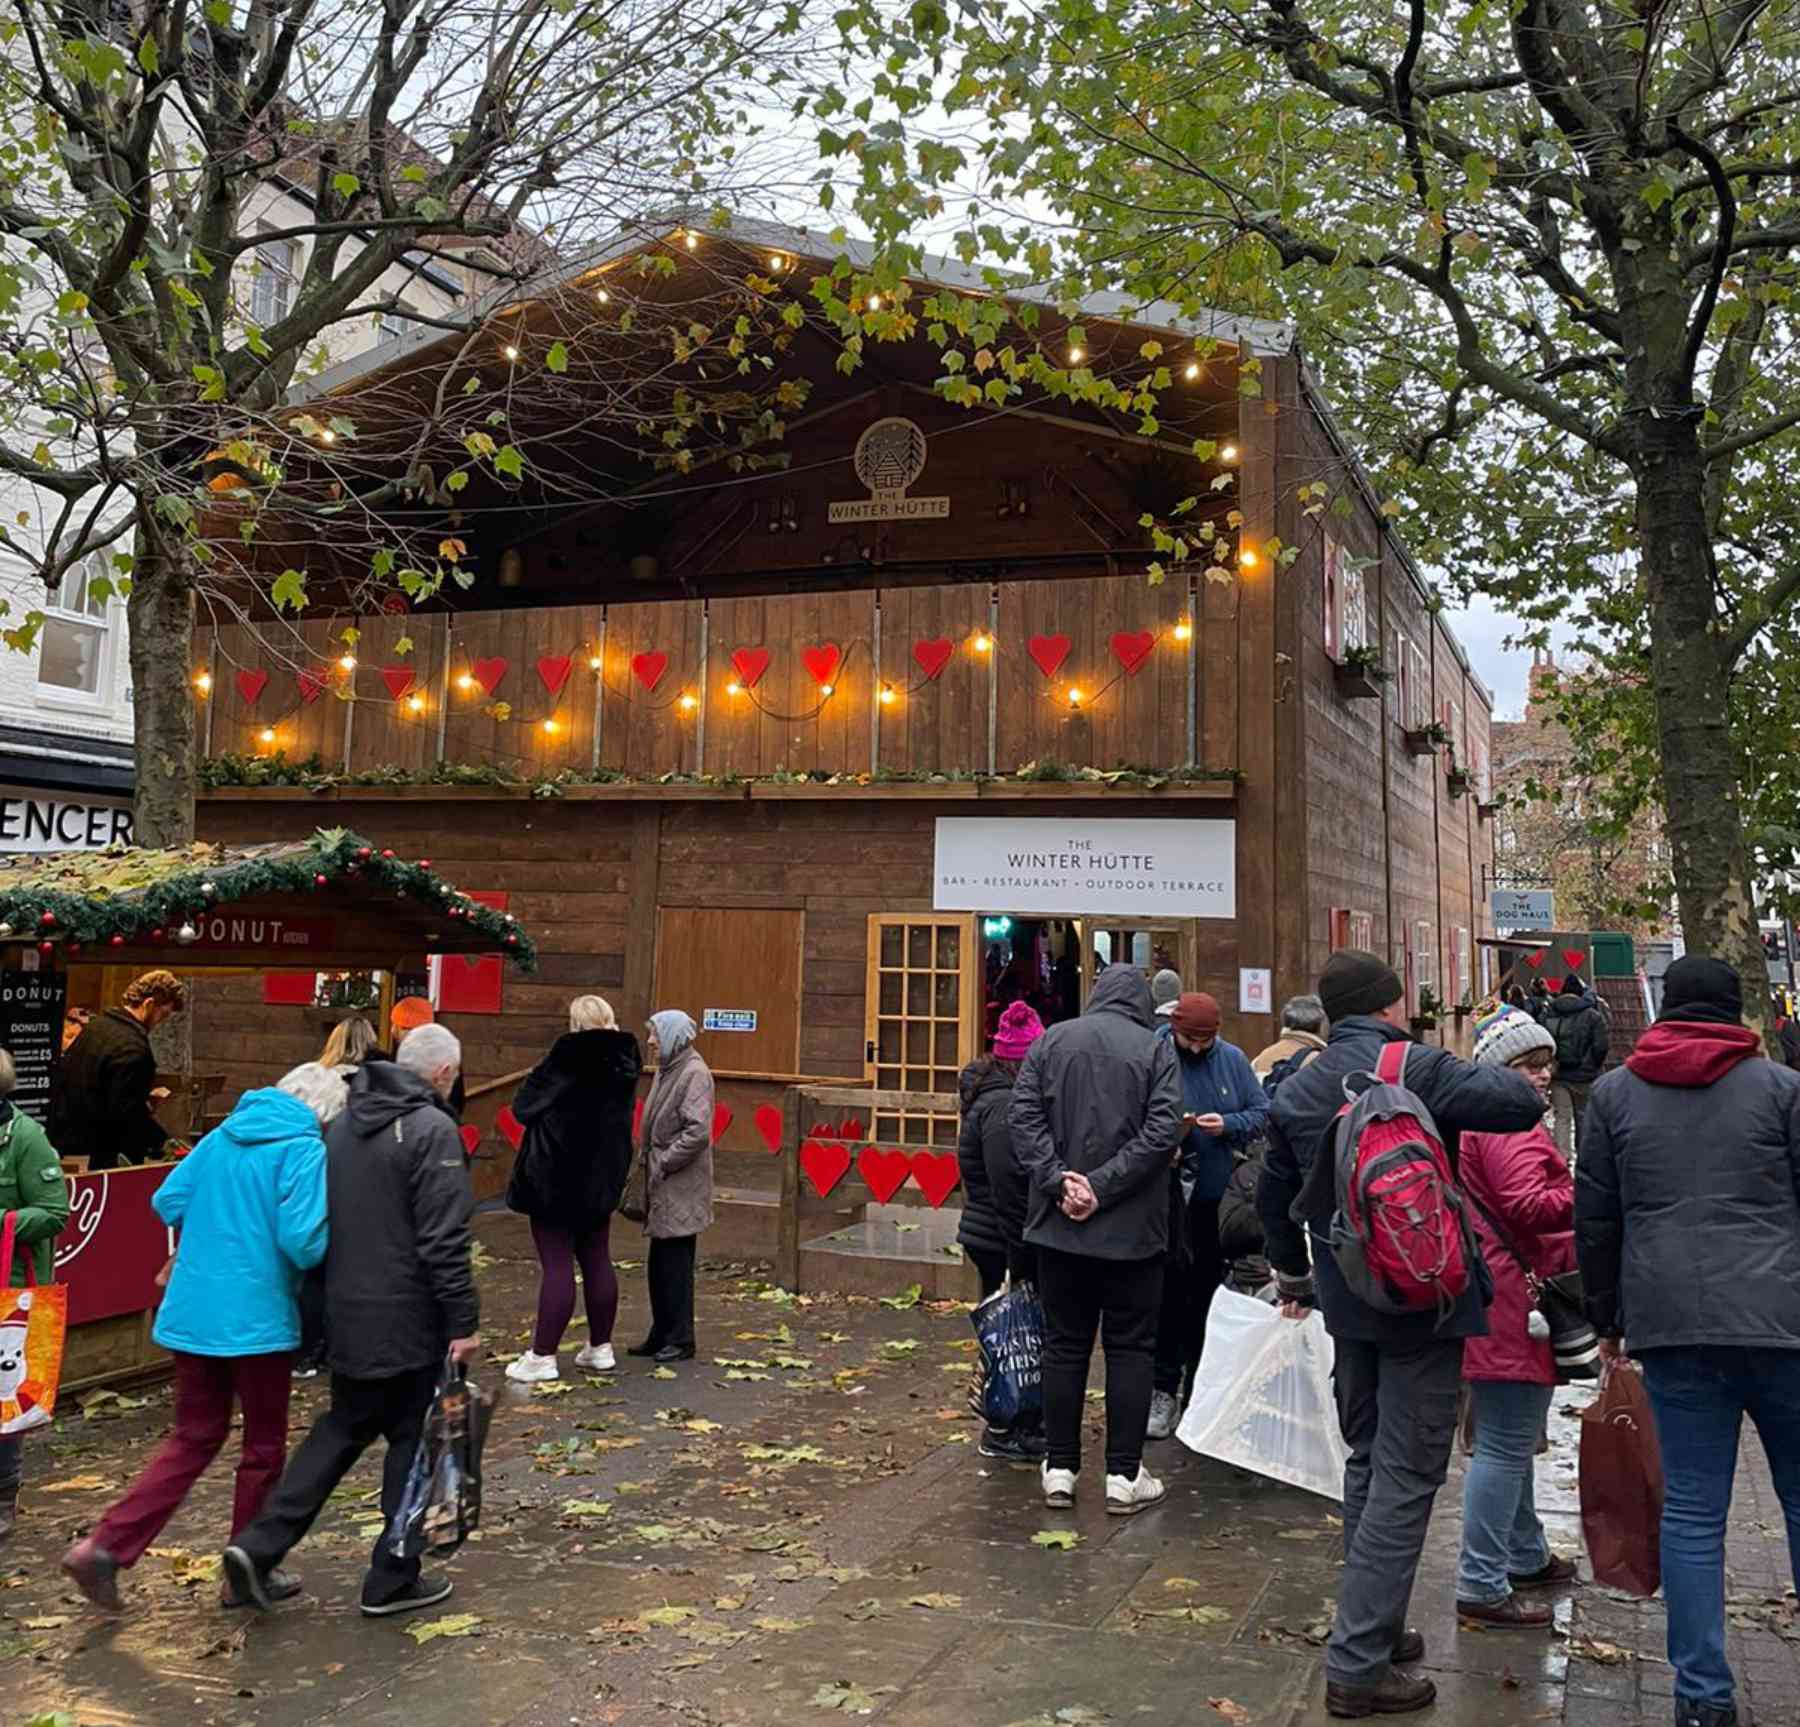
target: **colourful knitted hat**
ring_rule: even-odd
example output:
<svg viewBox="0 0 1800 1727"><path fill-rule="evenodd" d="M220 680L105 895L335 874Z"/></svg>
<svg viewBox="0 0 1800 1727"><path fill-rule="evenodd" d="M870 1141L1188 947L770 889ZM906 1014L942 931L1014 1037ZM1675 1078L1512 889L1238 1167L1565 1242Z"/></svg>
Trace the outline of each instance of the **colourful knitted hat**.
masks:
<svg viewBox="0 0 1800 1727"><path fill-rule="evenodd" d="M1480 1065L1506 1066L1537 1050L1555 1051L1556 1046L1553 1034L1530 1015L1517 1008L1505 1007L1476 1021L1474 1059Z"/></svg>

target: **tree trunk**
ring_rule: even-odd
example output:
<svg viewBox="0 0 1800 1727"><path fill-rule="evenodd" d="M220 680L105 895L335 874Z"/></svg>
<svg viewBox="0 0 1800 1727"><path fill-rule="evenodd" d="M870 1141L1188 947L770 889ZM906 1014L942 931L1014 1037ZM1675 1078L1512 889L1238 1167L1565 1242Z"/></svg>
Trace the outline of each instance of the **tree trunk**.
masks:
<svg viewBox="0 0 1800 1727"><path fill-rule="evenodd" d="M1742 981L1746 1016L1760 1028L1768 1017L1769 981L1758 926L1738 789L1739 760L1732 744L1729 713L1730 670L1721 649L1704 494L1705 471L1694 421L1685 417L1644 414L1638 419L1637 510L1648 606L1652 674L1666 813L1683 934L1689 952L1721 958L1737 968Z"/></svg>
<svg viewBox="0 0 1800 1727"><path fill-rule="evenodd" d="M135 743L134 821L137 844L168 847L188 845L195 837L196 752L192 655L194 639L194 575L184 545L172 539L165 525L140 515L128 615L134 707Z"/></svg>

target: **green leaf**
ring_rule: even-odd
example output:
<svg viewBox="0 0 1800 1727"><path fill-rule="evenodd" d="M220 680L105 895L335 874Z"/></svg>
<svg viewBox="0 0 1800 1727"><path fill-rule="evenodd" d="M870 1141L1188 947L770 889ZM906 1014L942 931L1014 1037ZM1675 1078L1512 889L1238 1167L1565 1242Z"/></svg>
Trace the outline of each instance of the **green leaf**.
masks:
<svg viewBox="0 0 1800 1727"><path fill-rule="evenodd" d="M1031 1538L1031 1544L1046 1549L1061 1551L1071 1550L1081 1542L1083 1538L1079 1532L1066 1529L1047 1529L1035 1533Z"/></svg>
<svg viewBox="0 0 1800 1727"><path fill-rule="evenodd" d="M333 189L346 199L354 197L361 189L361 182L356 174L346 171L341 171L333 175L331 182Z"/></svg>
<svg viewBox="0 0 1800 1727"><path fill-rule="evenodd" d="M305 573L289 567L277 577L271 588L271 600L279 611L291 610L299 613L308 604L308 597Z"/></svg>
<svg viewBox="0 0 1800 1727"><path fill-rule="evenodd" d="M159 57L156 43L153 35L147 33L140 41L136 55L137 63L146 76L155 78L159 67Z"/></svg>
<svg viewBox="0 0 1800 1727"><path fill-rule="evenodd" d="M460 1638L474 1636L484 1621L477 1615L464 1613L444 1616L406 1627L407 1634L420 1644L442 1638Z"/></svg>
<svg viewBox="0 0 1800 1727"><path fill-rule="evenodd" d="M551 373L561 374L567 372L568 362L568 349L563 341L557 340L551 346L546 355L546 366Z"/></svg>
<svg viewBox="0 0 1800 1727"><path fill-rule="evenodd" d="M524 459L522 454L514 445L508 444L499 449L494 458L495 469L500 473L514 479L522 478L524 471Z"/></svg>

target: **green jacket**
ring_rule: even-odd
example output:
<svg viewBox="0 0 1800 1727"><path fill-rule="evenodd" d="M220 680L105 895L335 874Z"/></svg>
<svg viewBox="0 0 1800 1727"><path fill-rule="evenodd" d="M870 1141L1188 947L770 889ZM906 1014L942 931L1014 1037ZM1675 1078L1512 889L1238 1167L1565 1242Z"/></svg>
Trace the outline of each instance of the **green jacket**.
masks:
<svg viewBox="0 0 1800 1727"><path fill-rule="evenodd" d="M49 1283L54 1273L54 1240L67 1224L70 1211L68 1186L57 1154L41 1125L6 1101L0 1106L0 1213L18 1212L11 1283L19 1287L26 1283L26 1252L28 1247L38 1283Z"/></svg>

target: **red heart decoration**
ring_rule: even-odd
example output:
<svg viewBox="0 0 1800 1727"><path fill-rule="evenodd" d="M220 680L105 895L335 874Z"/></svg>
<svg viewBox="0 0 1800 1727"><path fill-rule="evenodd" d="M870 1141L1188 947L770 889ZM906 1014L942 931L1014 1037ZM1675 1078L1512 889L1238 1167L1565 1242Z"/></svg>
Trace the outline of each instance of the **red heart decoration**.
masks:
<svg viewBox="0 0 1800 1727"><path fill-rule="evenodd" d="M766 671L770 662L770 652L764 647L737 649L732 655L732 664L744 689L753 689Z"/></svg>
<svg viewBox="0 0 1800 1727"><path fill-rule="evenodd" d="M303 671L296 674L299 691L304 702L309 706L317 701L326 688L326 679L322 673Z"/></svg>
<svg viewBox="0 0 1800 1727"><path fill-rule="evenodd" d="M802 1170L820 1199L827 1197L850 1168L852 1159L849 1149L840 1142L809 1139L801 1147L799 1157Z"/></svg>
<svg viewBox="0 0 1800 1727"><path fill-rule="evenodd" d="M899 1149L879 1149L873 1146L863 1146L857 1157L857 1170L879 1204L889 1202L906 1182L910 1169L910 1162L906 1152Z"/></svg>
<svg viewBox="0 0 1800 1727"><path fill-rule="evenodd" d="M1542 968L1545 958L1545 950L1531 950L1525 956L1526 963L1535 970Z"/></svg>
<svg viewBox="0 0 1800 1727"><path fill-rule="evenodd" d="M852 1117L843 1119L836 1130L837 1136L851 1142L859 1141L872 1136L857 1119Z"/></svg>
<svg viewBox="0 0 1800 1727"><path fill-rule="evenodd" d="M521 1146L524 1135L524 1125L517 1117L509 1105L501 1108L495 1119L495 1125L516 1152Z"/></svg>
<svg viewBox="0 0 1800 1727"><path fill-rule="evenodd" d="M1128 675L1134 674L1147 660L1155 644L1155 635L1149 631L1115 633L1111 638L1110 644L1112 652Z"/></svg>
<svg viewBox="0 0 1800 1727"><path fill-rule="evenodd" d="M632 1135L634 1143L639 1139L645 1103L644 1096L639 1096L634 1103L632 1126Z"/></svg>
<svg viewBox="0 0 1800 1727"><path fill-rule="evenodd" d="M466 1124L461 1127L460 1136L465 1147L466 1154L472 1156L480 1142L482 1136L479 1128L472 1124Z"/></svg>
<svg viewBox="0 0 1800 1727"><path fill-rule="evenodd" d="M1570 972L1579 972L1587 956L1580 950L1572 950L1566 949L1561 951L1561 956Z"/></svg>
<svg viewBox="0 0 1800 1727"><path fill-rule="evenodd" d="M822 687L833 682L842 658L841 650L836 643L827 643L806 649L802 653L803 664L817 685Z"/></svg>
<svg viewBox="0 0 1800 1727"><path fill-rule="evenodd" d="M630 667L633 674L648 691L654 691L666 671L669 657L664 651L638 653L630 660Z"/></svg>
<svg viewBox="0 0 1800 1727"><path fill-rule="evenodd" d="M778 1107L771 1105L758 1106L753 1118L756 1129L771 1153L777 1153L781 1150L784 1127L783 1113Z"/></svg>
<svg viewBox="0 0 1800 1727"><path fill-rule="evenodd" d="M391 616L402 615L408 610L408 602L404 595L396 594L391 594L383 600L380 608L383 614Z"/></svg>
<svg viewBox="0 0 1800 1727"><path fill-rule="evenodd" d="M914 1180L933 1208L939 1208L960 1182L960 1167L955 1153L920 1150L911 1155L910 1170Z"/></svg>
<svg viewBox="0 0 1800 1727"><path fill-rule="evenodd" d="M716 1146L720 1141L734 1118L733 1113L730 1108L723 1104L716 1104L714 1114L711 1135L711 1143Z"/></svg>
<svg viewBox="0 0 1800 1727"><path fill-rule="evenodd" d="M493 696L509 669L509 660L499 657L475 660L471 667L472 676L489 697Z"/></svg>
<svg viewBox="0 0 1800 1727"><path fill-rule="evenodd" d="M239 670L236 674L235 682L245 706L254 706L269 681L269 674L260 668L253 670Z"/></svg>
<svg viewBox="0 0 1800 1727"><path fill-rule="evenodd" d="M1035 635L1029 639L1028 652L1046 678L1054 677L1072 649L1072 641L1067 635L1059 634L1053 636Z"/></svg>
<svg viewBox="0 0 1800 1727"><path fill-rule="evenodd" d="M386 666L381 669L381 676L393 699L397 701L404 697L413 684L415 675L412 668L404 666Z"/></svg>
<svg viewBox="0 0 1800 1727"><path fill-rule="evenodd" d="M559 694L569 678L573 664L571 655L540 657L536 664L537 674L548 692L553 697Z"/></svg>
<svg viewBox="0 0 1800 1727"><path fill-rule="evenodd" d="M948 638L937 638L914 642L912 649L913 656L928 680L935 680L949 663L954 651L954 644Z"/></svg>

